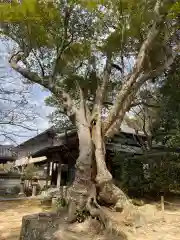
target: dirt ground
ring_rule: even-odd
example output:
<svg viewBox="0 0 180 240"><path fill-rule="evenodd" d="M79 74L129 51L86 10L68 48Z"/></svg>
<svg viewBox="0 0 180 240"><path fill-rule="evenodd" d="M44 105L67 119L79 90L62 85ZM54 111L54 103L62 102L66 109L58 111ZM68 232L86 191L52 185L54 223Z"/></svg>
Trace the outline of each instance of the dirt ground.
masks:
<svg viewBox="0 0 180 240"><path fill-rule="evenodd" d="M147 216L147 222L145 225L137 227L126 226L122 224L121 214L116 212L112 212L108 210L109 212L109 216L113 222L119 223L118 227L121 231L126 233L127 237L128 238L116 237L109 236L106 234L92 232L96 229L94 228L89 230L92 224L88 226L88 222L85 224L76 224L72 230L70 229L64 231L60 229L59 234L58 231L56 235L58 240L76 240L80 239L95 240L121 240L125 239L132 240L180 240L180 209L167 210L163 213L158 209L154 212L151 210L156 209L153 205L148 205L146 210Z"/></svg>
<svg viewBox="0 0 180 240"><path fill-rule="evenodd" d="M166 211L162 212L160 207L160 203L156 203L152 204L157 207L157 211L152 219L152 221L149 221L149 223L143 227L138 229L136 229L133 240L137 239L140 240L145 240L143 239L150 240L179 240L180 238L180 199L167 199L168 203L165 203L165 210Z"/></svg>
<svg viewBox="0 0 180 240"><path fill-rule="evenodd" d="M135 233L133 239L134 240L138 239L139 240L145 240L143 239L150 240L179 240L180 238L180 211L178 212L173 214L173 215L165 213L164 215L164 219L159 219L159 221L154 221L154 223L146 224L148 225L143 228L139 228Z"/></svg>
<svg viewBox="0 0 180 240"><path fill-rule="evenodd" d="M170 207L169 205L165 206L165 210L164 214L159 210L152 212L150 211L147 216L149 219L148 223L143 226L140 226L136 228L130 228L131 230L130 234L131 236L130 240L145 240L143 239L150 240L180 240L180 200L177 206L176 208L175 205ZM18 240L21 226L22 217L25 215L41 212L49 211L51 209L44 208L39 204L37 203L17 201L8 201L4 202L0 201L0 240ZM117 222L120 215L120 213L110 212L111 218L115 218ZM96 235L96 238L92 237L92 240L98 239Z"/></svg>
<svg viewBox="0 0 180 240"><path fill-rule="evenodd" d="M49 211L48 207L46 209L41 206L38 202L26 201L27 202L19 201L0 201L0 240L19 240L19 236L20 232L22 218L23 216L40 212Z"/></svg>
<svg viewBox="0 0 180 240"><path fill-rule="evenodd" d="M175 208L171 208L168 206L166 206L166 210L163 212L159 209L158 209L154 212L150 210L148 211L147 209L146 219L147 217L147 223L141 226L133 228L129 228L128 226L129 232L129 236L128 240L176 240L180 240L180 204L179 207ZM111 213L111 218L115 218L117 223L120 218L120 217L119 213ZM148 206L147 208L151 209L152 205L150 206L149 204L150 208ZM127 228L126 231L127 233Z"/></svg>

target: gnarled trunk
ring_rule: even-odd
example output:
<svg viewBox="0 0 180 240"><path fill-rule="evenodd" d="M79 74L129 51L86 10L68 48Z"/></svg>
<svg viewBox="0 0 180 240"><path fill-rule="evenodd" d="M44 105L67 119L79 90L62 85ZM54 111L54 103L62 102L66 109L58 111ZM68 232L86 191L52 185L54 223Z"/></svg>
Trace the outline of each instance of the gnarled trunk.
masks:
<svg viewBox="0 0 180 240"><path fill-rule="evenodd" d="M79 191L82 193L86 194L89 190L90 186L91 188L92 183L91 179L92 179L91 173L92 163L93 152L93 148L90 131L88 126L84 126L86 125L80 123L79 125L80 125L78 129L79 147L79 156L76 163L76 174L75 179L73 185L74 190Z"/></svg>
<svg viewBox="0 0 180 240"><path fill-rule="evenodd" d="M90 129L87 116L84 107L81 107L76 114L76 124L78 131L77 130L79 141L79 156L76 162L76 172L75 179L72 186L69 190L70 194L70 202L68 218L70 222L77 220L75 214L77 209L83 209L86 205L87 200L89 196L89 192L91 187L92 187L92 161L94 153L94 150L92 142Z"/></svg>
<svg viewBox="0 0 180 240"><path fill-rule="evenodd" d="M70 222L75 221L76 219L76 213L77 209L81 210L85 208L88 209L91 215L100 217L102 221L108 222L100 206L96 201L98 196L105 202L109 204L117 205L122 210L127 203L127 198L123 192L113 184L112 178L111 174L107 168L105 158L105 154L106 152L104 139L102 135L102 128L101 117L97 118L97 120L92 125L92 120L89 115L83 98L82 92L80 91L81 96L81 100L78 111L76 111L76 124L78 132L79 144L79 156L76 163L76 174L75 179L73 185L70 190L70 198L69 214L68 218ZM95 181L91 178L96 174ZM96 109L100 112L100 108L100 107Z"/></svg>
<svg viewBox="0 0 180 240"><path fill-rule="evenodd" d="M123 191L116 186L114 185L111 173L109 171L106 164L105 157L106 150L105 147L105 142L103 138L102 133L101 120L97 121L97 122L95 127L93 141L95 145L95 153L97 168L97 173L96 180L98 187L100 190L99 195L100 199L101 199L108 204L112 204L119 208L117 209L122 211L125 206L129 203L128 199Z"/></svg>

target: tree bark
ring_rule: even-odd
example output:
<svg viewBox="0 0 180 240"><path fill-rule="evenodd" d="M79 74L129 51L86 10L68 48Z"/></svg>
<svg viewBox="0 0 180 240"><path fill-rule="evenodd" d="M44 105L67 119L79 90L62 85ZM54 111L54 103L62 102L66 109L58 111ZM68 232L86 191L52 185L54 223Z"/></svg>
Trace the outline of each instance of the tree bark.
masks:
<svg viewBox="0 0 180 240"><path fill-rule="evenodd" d="M117 206L121 212L125 206L125 205L129 204L128 198L126 196L123 191L114 185L111 173L109 171L106 164L105 157L106 150L105 149L105 144L104 140L102 136L101 122L99 121L98 120L95 129L96 134L93 140L95 144L95 154L97 167L97 171L96 182L99 190L99 198L104 202L108 204L113 204L116 208Z"/></svg>
<svg viewBox="0 0 180 240"><path fill-rule="evenodd" d="M81 118L77 117L76 121L77 121L78 130L79 146L79 156L76 163L76 174L75 179L73 185L76 188L78 188L82 186L82 189L83 187L86 193L87 191L91 185L91 168L92 164L93 148L91 137L91 135L88 123L83 115L81 110L78 114L81 115Z"/></svg>
<svg viewBox="0 0 180 240"><path fill-rule="evenodd" d="M92 177L92 162L94 153L93 152L94 149L93 146L89 124L88 117L86 114L86 110L85 106L82 101L79 108L76 112L76 123L79 142L79 156L76 162L76 170L75 179L72 186L69 190L70 195L68 219L69 222L73 222L76 221L76 212L78 209L82 210L86 207L87 199L88 199L90 190L93 184Z"/></svg>
<svg viewBox="0 0 180 240"><path fill-rule="evenodd" d="M77 188L83 189L87 193L92 183L91 179L92 177L91 170L93 154L93 145L91 137L89 113L88 109L85 103L83 93L80 87L78 86L79 87L80 97L80 101L79 108L76 112L76 114L75 118L77 130L79 141L79 156L76 162L76 174L75 179L73 185L75 189L79 189Z"/></svg>

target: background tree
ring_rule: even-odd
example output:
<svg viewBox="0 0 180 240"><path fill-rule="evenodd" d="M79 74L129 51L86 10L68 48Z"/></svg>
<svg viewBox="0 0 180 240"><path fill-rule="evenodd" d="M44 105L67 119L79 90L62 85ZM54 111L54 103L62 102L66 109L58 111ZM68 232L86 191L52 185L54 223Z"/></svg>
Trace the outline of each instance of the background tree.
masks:
<svg viewBox="0 0 180 240"><path fill-rule="evenodd" d="M147 145L140 138L140 146L143 152L142 156L127 157L122 158L120 154L116 152L115 155L114 161L117 171L120 171L123 165L124 174L121 174L121 185L129 191L133 190L133 194L139 195L145 193L152 194L162 194L162 192L168 194L172 192L179 192L179 115L179 56L177 56L173 64L165 71L163 76L148 84L144 85L136 99L133 110L131 109L133 117L128 119L128 124L138 132L142 132L147 139ZM144 177L144 172L141 165L143 164L148 166L147 173L147 178ZM158 144L163 145L164 149L153 149Z"/></svg>
<svg viewBox="0 0 180 240"><path fill-rule="evenodd" d="M10 58L11 67L31 82L37 83L50 90L59 104L63 106L63 110L76 127L79 139L79 155L76 165L76 176L71 191L71 203L78 204L84 195L84 202L92 215L99 215L100 210L96 201L96 190L98 186L99 197L104 201L123 208L130 204L123 191L113 184L112 177L105 164L105 140L113 136L120 128L125 115L131 108L136 96L144 83L162 74L173 62L179 50L179 34L178 30L179 22L179 2L172 0L142 1L106 1L87 3L83 1L58 1L54 3L35 1L24 1L20 4L15 0L11 5L2 3L1 14L2 21L1 25L2 33L16 41L20 50ZM94 180L91 176L91 168L93 157L95 157L97 173ZM104 102L110 99L114 105L109 109L105 108ZM127 62L131 62L130 67ZM20 63L24 64L23 68Z"/></svg>
<svg viewBox="0 0 180 240"><path fill-rule="evenodd" d="M34 122L39 116L36 110L34 105L29 102L29 98L31 94L31 88L27 85L23 85L22 81L16 77L12 77L8 72L7 73L2 65L0 68L0 127L0 141L3 145L6 141L14 145L18 144L19 142L28 137L28 134L37 134L37 128Z"/></svg>
<svg viewBox="0 0 180 240"><path fill-rule="evenodd" d="M52 107L53 109L52 113L48 116L50 123L52 123L55 127L57 132L62 132L75 128L75 127L68 117L64 112L62 109L62 108L53 96L49 96L51 97L47 97L45 100L46 105Z"/></svg>

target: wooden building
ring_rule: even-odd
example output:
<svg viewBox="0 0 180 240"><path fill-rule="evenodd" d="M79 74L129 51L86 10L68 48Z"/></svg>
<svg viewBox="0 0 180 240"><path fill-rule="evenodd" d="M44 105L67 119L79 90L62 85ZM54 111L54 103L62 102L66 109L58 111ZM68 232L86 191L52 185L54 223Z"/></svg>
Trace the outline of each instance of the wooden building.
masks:
<svg viewBox="0 0 180 240"><path fill-rule="evenodd" d="M47 179L46 184L50 184L55 186L60 187L60 185L69 185L73 182L75 175L75 168L76 160L78 157L79 152L78 147L78 139L77 135L76 130L72 130L59 134L55 130L53 127L32 138L16 147L15 150L18 154L15 162L15 166L21 168L26 165L32 163L38 166L40 170L42 175ZM142 133L137 134L134 130L125 125L124 125L120 133L111 140L107 142L106 146L107 150L107 155L106 157L109 169L111 169L111 162L110 160L115 151L133 155L136 154L142 154L142 152L139 139L141 137L144 141L144 137Z"/></svg>
<svg viewBox="0 0 180 240"><path fill-rule="evenodd" d="M14 147L11 145L0 145L0 195L4 195L4 194L6 191L6 189L13 187L19 184L20 182L20 176L17 174L13 174L8 172L7 169L10 169L11 163L12 165L15 161L17 157L15 152L13 150Z"/></svg>
<svg viewBox="0 0 180 240"><path fill-rule="evenodd" d="M0 145L0 164L6 164L8 162L14 162L16 159L17 158L16 153L17 152L13 151L14 147L11 145Z"/></svg>
<svg viewBox="0 0 180 240"><path fill-rule="evenodd" d="M37 166L39 166L39 170L44 177L49 181L51 185L56 185L58 188L61 185L67 185L74 180L75 165L78 154L78 141L76 131L68 131L61 134L57 134L54 128L50 128L42 133L33 138L32 138L16 147L16 151L18 152L18 156L15 162L15 166L21 168L26 165L32 163Z"/></svg>

